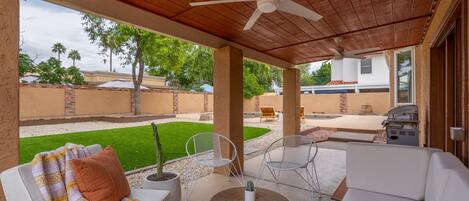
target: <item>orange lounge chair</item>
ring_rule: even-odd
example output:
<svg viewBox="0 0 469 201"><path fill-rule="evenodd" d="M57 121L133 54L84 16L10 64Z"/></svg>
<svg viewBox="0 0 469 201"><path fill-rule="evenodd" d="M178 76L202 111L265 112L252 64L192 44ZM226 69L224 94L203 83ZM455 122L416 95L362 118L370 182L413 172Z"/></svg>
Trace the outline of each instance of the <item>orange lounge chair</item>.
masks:
<svg viewBox="0 0 469 201"><path fill-rule="evenodd" d="M262 119L278 119L278 116L277 116L273 106L266 106L264 107L260 107L261 112L260 121L261 123Z"/></svg>

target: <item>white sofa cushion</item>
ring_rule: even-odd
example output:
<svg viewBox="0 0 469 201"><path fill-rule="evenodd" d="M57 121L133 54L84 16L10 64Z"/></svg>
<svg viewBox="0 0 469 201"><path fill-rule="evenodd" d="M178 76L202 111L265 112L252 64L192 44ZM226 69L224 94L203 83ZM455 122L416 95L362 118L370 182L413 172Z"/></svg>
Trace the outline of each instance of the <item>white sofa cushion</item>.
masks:
<svg viewBox="0 0 469 201"><path fill-rule="evenodd" d="M2 185L5 195L7 201L45 201L36 185L36 184L32 175L32 171L30 163L20 165L9 169L1 173L1 179ZM169 191L156 190L131 189L130 198L139 200L140 201L169 201ZM87 147L93 156L94 155L102 150L102 147L99 145L92 145Z"/></svg>
<svg viewBox="0 0 469 201"><path fill-rule="evenodd" d="M460 160L450 153L446 152L439 152L433 154L431 158L427 176L425 196L425 201L441 201L441 197L445 188L446 183L452 169L456 169L463 170L467 168L464 165Z"/></svg>
<svg viewBox="0 0 469 201"><path fill-rule="evenodd" d="M411 199L400 197L389 195L378 193L363 190L355 189L351 188L353 189L349 189L343 199L343 201L416 201Z"/></svg>
<svg viewBox="0 0 469 201"><path fill-rule="evenodd" d="M169 197L170 192L169 191L161 190L140 189L139 189L132 189L129 198L133 199L137 199L139 201L169 201L170 199L170 195Z"/></svg>
<svg viewBox="0 0 469 201"><path fill-rule="evenodd" d="M469 199L469 172L468 168L463 170L451 170L445 186L443 192L441 201L468 201Z"/></svg>
<svg viewBox="0 0 469 201"><path fill-rule="evenodd" d="M415 200L423 200L425 195L425 190L427 171L431 156L435 152L440 150L407 146L359 143L348 143L347 146L346 170L347 176L347 186L350 188L365 190L385 194L403 197Z"/></svg>

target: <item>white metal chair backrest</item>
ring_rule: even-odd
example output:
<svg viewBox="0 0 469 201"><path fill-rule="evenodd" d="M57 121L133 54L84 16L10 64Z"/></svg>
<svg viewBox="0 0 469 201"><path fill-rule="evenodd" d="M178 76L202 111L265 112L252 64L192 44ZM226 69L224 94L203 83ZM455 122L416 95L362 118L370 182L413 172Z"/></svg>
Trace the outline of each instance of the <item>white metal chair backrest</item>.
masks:
<svg viewBox="0 0 469 201"><path fill-rule="evenodd" d="M290 166L291 169L295 169L297 168L304 167L310 163L317 155L318 149L317 145L313 139L307 136L297 135L293 135L291 136L287 136L279 139L270 145L266 150L264 157L267 162L273 162L271 161L288 163L294 166ZM281 150L281 154L271 155L271 152L278 147L280 152Z"/></svg>
<svg viewBox="0 0 469 201"><path fill-rule="evenodd" d="M186 143L186 152L189 157L197 162L211 160L220 160L232 162L237 158L237 153L235 145L226 137L217 133L207 132L199 133L190 137ZM231 151L232 155L227 155L222 153L230 153Z"/></svg>

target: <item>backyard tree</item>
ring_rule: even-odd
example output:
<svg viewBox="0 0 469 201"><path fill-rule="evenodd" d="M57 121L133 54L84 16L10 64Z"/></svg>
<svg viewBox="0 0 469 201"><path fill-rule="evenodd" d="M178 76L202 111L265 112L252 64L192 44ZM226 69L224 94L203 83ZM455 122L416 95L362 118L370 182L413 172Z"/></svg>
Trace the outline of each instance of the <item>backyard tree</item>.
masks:
<svg viewBox="0 0 469 201"><path fill-rule="evenodd" d="M133 96L133 110L135 115L141 114L140 99L140 87L143 80L143 75L145 70L145 66L147 62L158 47L156 43L157 39L157 35L156 34L127 25L106 20L93 15L85 14L82 18L82 24L90 39L104 49L103 51L108 50L113 51L120 55L124 65L131 65L132 75L132 80L134 87L132 91ZM110 56L114 53L110 52Z"/></svg>
<svg viewBox="0 0 469 201"><path fill-rule="evenodd" d="M324 85L331 81L331 63L328 61L324 61L326 62L323 62L320 68L312 73L312 77L314 81L314 85Z"/></svg>
<svg viewBox="0 0 469 201"><path fill-rule="evenodd" d="M71 59L72 59L73 66L72 64L73 67L77 66L75 64L76 60L79 60L77 61L81 60L81 56L79 52L76 50L71 50L68 55L68 58Z"/></svg>
<svg viewBox="0 0 469 201"><path fill-rule="evenodd" d="M54 57L50 57L48 60L40 62L35 68L35 70L38 74L38 82L45 84L62 84L66 83L71 84L84 84L84 78L78 68L73 66L68 68L62 67L60 61Z"/></svg>
<svg viewBox="0 0 469 201"><path fill-rule="evenodd" d="M118 24L116 28L116 40L118 44L122 44L122 48L120 52L122 58L124 62L124 64L131 65L132 71L132 79L134 87L133 90L133 107L135 115L141 114L140 97L140 87L143 80L143 75L145 70L145 66L146 62L159 47L155 43L158 37L156 34L143 30L130 26L122 24Z"/></svg>
<svg viewBox="0 0 469 201"><path fill-rule="evenodd" d="M21 77L28 73L34 72L34 65L33 60L28 54L22 53L20 51L19 56L19 76Z"/></svg>
<svg viewBox="0 0 469 201"><path fill-rule="evenodd" d="M116 38L117 36L117 24L99 17L93 15L87 14L82 15L82 25L84 28L85 32L87 32L88 36L93 43L98 44L101 49L101 54L108 57L109 67L109 72L113 72L113 65L112 61L113 59L113 55L121 51L121 44L119 44ZM104 59L104 63L106 63L107 59Z"/></svg>
<svg viewBox="0 0 469 201"><path fill-rule="evenodd" d="M63 79L65 83L69 83L71 84L78 85L85 84L84 78L79 69L80 68L74 67L76 66L72 66L67 68L66 67L66 72L64 77Z"/></svg>
<svg viewBox="0 0 469 201"><path fill-rule="evenodd" d="M66 47L62 44L58 42L56 43L52 46L52 52L57 53L57 58L59 62L60 60L60 55L65 53L66 51Z"/></svg>
<svg viewBox="0 0 469 201"><path fill-rule="evenodd" d="M39 83L50 84L61 84L66 73L66 69L62 67L61 66L61 62L57 59L51 56L48 60L40 62L37 66L37 72L39 76L39 80L38 78Z"/></svg>

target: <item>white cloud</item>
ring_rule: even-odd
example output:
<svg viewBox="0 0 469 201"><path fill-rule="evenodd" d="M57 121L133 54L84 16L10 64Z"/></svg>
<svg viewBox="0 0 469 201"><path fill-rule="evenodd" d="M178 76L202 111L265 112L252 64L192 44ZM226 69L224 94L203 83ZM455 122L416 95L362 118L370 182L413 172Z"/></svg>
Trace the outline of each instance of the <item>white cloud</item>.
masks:
<svg viewBox="0 0 469 201"><path fill-rule="evenodd" d="M64 66L71 66L72 62L67 56L69 50L74 49L78 50L81 55L81 61L77 61L76 65L83 70L95 70L108 71L109 67L108 63L103 63L104 56L97 54L101 51L98 46L91 43L81 25L81 13L73 10L46 2L37 0L30 0L26 1L20 1L20 37L22 41L22 50L26 52L33 58L37 56L36 63L57 55L51 52L52 45L57 42L61 42L67 49L67 53L60 56ZM115 55L113 59L113 68L120 72L131 72L128 68L125 69L121 67L118 59Z"/></svg>

